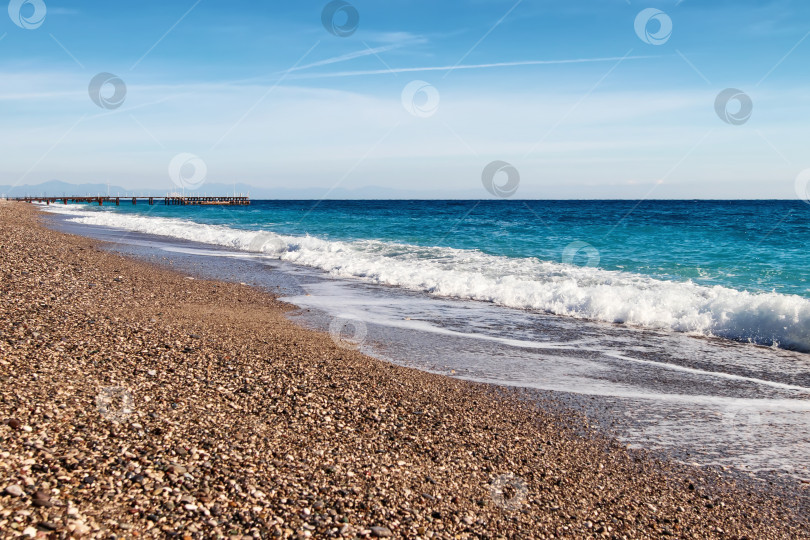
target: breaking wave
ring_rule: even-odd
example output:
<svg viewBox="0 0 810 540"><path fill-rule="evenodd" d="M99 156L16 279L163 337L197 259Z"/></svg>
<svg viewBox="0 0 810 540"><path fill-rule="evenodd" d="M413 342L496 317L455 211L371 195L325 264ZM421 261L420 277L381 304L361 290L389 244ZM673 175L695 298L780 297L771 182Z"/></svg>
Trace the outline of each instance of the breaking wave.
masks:
<svg viewBox="0 0 810 540"><path fill-rule="evenodd" d="M534 258L513 258L491 255L475 250L465 250L442 247L426 247L374 240L342 241L326 240L310 236L286 236L264 231L241 230L225 226L200 224L187 220L51 207L52 211L76 215L71 222L116 228L222 246L261 254L270 258L321 269L334 276L362 279L381 284L401 287L438 296L490 302L507 307L542 311L565 316L725 338L810 352L810 300L798 296L773 293L752 293L720 286L708 287L689 282L665 281L637 274L544 261Z"/></svg>

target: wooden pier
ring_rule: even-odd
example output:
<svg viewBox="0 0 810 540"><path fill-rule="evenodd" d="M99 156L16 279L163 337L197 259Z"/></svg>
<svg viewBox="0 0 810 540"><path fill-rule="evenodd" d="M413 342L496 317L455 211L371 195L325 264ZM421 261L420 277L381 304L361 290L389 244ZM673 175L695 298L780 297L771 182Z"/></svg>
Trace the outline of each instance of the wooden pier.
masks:
<svg viewBox="0 0 810 540"><path fill-rule="evenodd" d="M246 196L193 196L167 195L162 197L144 196L113 197L109 196L63 196L49 197L45 196L37 197L9 197L8 200L32 203L43 203L47 205L61 203L66 205L70 202L75 203L86 203L102 205L106 203L118 206L123 202L131 201L131 205L136 205L138 201L146 202L150 206L162 200L164 205L189 205L212 206L245 206L250 205L250 198Z"/></svg>

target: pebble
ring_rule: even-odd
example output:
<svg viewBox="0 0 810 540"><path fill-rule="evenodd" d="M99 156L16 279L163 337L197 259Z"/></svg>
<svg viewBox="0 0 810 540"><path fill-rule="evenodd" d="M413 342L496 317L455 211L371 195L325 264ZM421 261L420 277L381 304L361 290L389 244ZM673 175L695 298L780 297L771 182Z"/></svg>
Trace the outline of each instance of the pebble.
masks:
<svg viewBox="0 0 810 540"><path fill-rule="evenodd" d="M389 528L381 526L370 527L371 534L375 537L392 537L392 532Z"/></svg>
<svg viewBox="0 0 810 540"><path fill-rule="evenodd" d="M178 464L172 464L169 468L169 472L173 474L179 475L183 475L187 473L187 469L183 466Z"/></svg>
<svg viewBox="0 0 810 540"><path fill-rule="evenodd" d="M6 487L4 491L5 494L15 497L21 497L24 493L21 487L13 484Z"/></svg>
<svg viewBox="0 0 810 540"><path fill-rule="evenodd" d="M46 492L42 490L37 490L34 494L32 498L32 505L39 507L49 507L54 505L50 500L50 495Z"/></svg>
<svg viewBox="0 0 810 540"><path fill-rule="evenodd" d="M88 534L91 530L91 528L81 520L75 520L68 525L68 530L73 533L73 537L80 538Z"/></svg>
<svg viewBox="0 0 810 540"><path fill-rule="evenodd" d="M39 523L38 527L41 529L48 531L53 531L59 529L58 525L50 521L44 521L40 523Z"/></svg>
<svg viewBox="0 0 810 540"><path fill-rule="evenodd" d="M0 203L0 416L9 427L0 427L0 478L7 484L0 501L0 528L13 527L13 535L70 537L281 538L375 537L470 538L590 537L643 538L659 536L665 527L676 536L743 538L773 539L809 537L792 505L745 486L742 490L703 469L651 459L591 431L578 413L563 409L555 401L530 402L520 391L470 383L389 364L337 346L329 336L297 327L288 318L288 307L262 291L233 284L188 280L160 267L132 261L87 240L42 229L31 206ZM519 510L504 508L491 483L506 474L525 485ZM704 491L717 501L711 511L705 509ZM101 413L97 396L114 397ZM58 524L57 533L48 532L45 523ZM19 432L27 425L36 436Z"/></svg>

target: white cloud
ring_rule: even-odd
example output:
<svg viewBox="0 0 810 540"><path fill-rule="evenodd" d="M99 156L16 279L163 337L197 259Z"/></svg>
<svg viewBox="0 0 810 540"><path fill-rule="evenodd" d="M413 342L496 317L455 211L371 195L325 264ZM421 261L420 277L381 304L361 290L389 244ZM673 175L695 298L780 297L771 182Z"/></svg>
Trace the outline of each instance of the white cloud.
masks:
<svg viewBox="0 0 810 540"><path fill-rule="evenodd" d="M410 46L414 45L425 44L429 42L428 38L425 36L402 31L395 31L391 32L367 32L363 34L364 38L368 41L392 44L399 46Z"/></svg>
<svg viewBox="0 0 810 540"><path fill-rule="evenodd" d="M163 187L169 159L179 152L194 152L207 162L211 182L240 181L269 187L294 182L297 187L329 186L351 170L342 187L376 185L417 189L466 189L479 178L481 166L496 158L513 162L521 171L525 187L550 188L558 184L625 185L628 179L645 186L665 176L710 129L712 134L667 178L667 186L699 180L714 185L727 181L751 182L767 177L796 177L779 153L804 168L801 130L791 119L808 113L802 90L755 93L755 115L749 124L740 127L724 125L713 113L714 89L664 93L596 91L571 112L582 95L563 92L487 92L459 86L440 87L441 101L437 114L427 119L410 116L401 105L399 93L407 80L395 81L368 93L281 85L261 101L269 87L256 84L199 84L153 85L128 80L127 102L120 110L104 111L95 106L86 94L86 78L69 74L0 75L0 100L16 100L5 116L5 131L0 135L5 155L0 184L12 184L35 164L25 181L33 183L57 178L74 182L112 180L127 187ZM254 110L235 128L240 118L258 102ZM83 115L87 117L66 136L69 129ZM525 153L545 137L534 154ZM756 132L766 135L778 153ZM214 143L230 132L213 151Z"/></svg>

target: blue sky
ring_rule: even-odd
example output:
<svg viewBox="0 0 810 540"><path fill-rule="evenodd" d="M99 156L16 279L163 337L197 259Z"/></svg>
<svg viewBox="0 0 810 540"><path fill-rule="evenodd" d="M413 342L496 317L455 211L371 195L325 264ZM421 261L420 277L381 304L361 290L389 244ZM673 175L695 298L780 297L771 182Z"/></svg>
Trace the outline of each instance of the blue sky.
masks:
<svg viewBox="0 0 810 540"><path fill-rule="evenodd" d="M806 147L810 102L807 68L810 55L810 5L805 1L643 1L632 0L427 2L419 0L351 1L360 18L356 30L345 38L331 34L321 22L326 1L292 3L200 0L164 2L62 2L43 0L45 18L37 28L21 28L0 10L0 105L3 115L1 184L34 184L53 179L76 183L109 181L130 189L174 187L168 168L176 154L195 154L205 165L204 184L237 181L269 188L354 188L371 185L427 193L433 190L487 194L481 184L481 170L493 160L504 160L520 171L519 197L795 197L795 178L810 165ZM739 126L723 122L715 110L715 97L726 88L739 88L754 103L751 117ZM119 107L101 108L88 95L89 81L102 71L117 76L126 86L126 98ZM672 22L672 31L660 44L646 43L633 26L640 11L654 7ZM43 9L18 0L24 22L36 27ZM660 25L653 19L643 28L655 37ZM411 98L402 96L405 88L422 88ZM100 91L107 97L114 88L109 84Z"/></svg>

